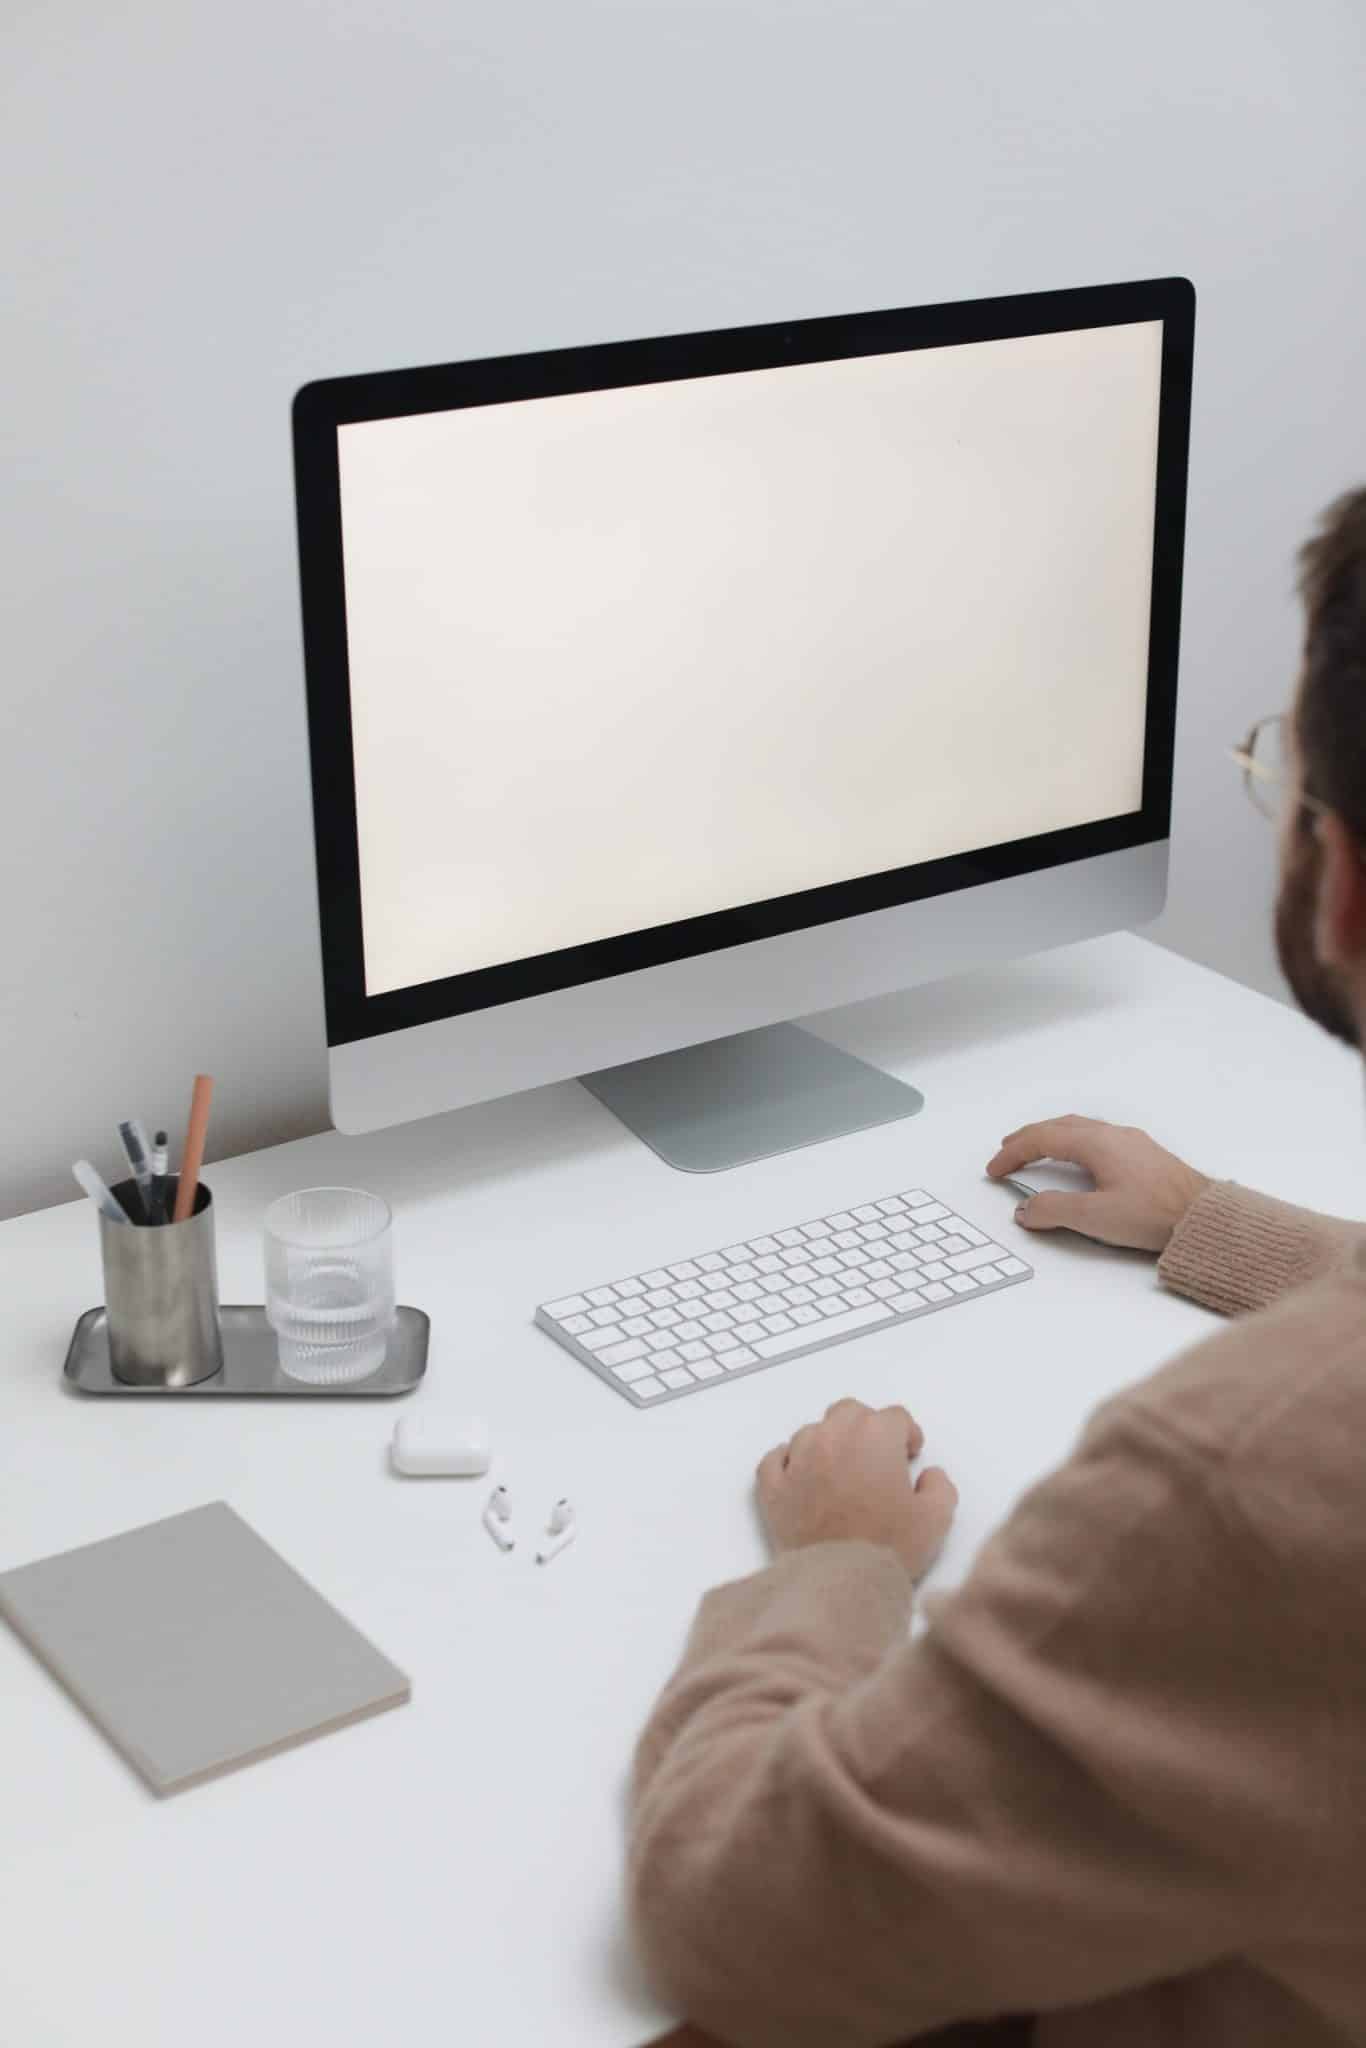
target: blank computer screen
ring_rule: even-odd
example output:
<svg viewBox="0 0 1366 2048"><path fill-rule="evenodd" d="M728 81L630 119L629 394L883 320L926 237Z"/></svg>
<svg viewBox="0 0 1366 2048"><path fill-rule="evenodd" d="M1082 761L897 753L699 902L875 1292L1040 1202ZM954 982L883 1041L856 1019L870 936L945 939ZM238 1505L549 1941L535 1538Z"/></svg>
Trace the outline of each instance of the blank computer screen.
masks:
<svg viewBox="0 0 1366 2048"><path fill-rule="evenodd" d="M1138 811L1142 788L1162 322L1144 321L365 420L337 428L366 993L370 995Z"/></svg>

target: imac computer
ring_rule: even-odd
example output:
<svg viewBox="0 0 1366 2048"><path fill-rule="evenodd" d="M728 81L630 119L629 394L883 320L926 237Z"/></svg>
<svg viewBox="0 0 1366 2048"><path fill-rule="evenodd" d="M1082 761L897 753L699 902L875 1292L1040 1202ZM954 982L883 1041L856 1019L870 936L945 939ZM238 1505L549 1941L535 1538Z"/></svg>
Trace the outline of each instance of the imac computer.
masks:
<svg viewBox="0 0 1366 2048"><path fill-rule="evenodd" d="M364 1131L576 1075L673 1164L708 1170L914 1112L917 1091L830 1047L792 1021L820 1010L1152 918L1165 899L1194 309L1189 282L1169 278L554 350L315 381L294 400L294 446L312 784L332 1114L341 1130Z"/></svg>

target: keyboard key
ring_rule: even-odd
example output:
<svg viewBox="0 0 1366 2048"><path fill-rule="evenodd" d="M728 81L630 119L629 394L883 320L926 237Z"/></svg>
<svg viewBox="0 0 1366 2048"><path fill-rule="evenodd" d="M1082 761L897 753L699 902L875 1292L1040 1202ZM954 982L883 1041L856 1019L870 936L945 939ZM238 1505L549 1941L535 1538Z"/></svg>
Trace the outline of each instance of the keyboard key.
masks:
<svg viewBox="0 0 1366 2048"><path fill-rule="evenodd" d="M765 1289L756 1281L742 1281L731 1291L735 1300L744 1303L751 1303L764 1297Z"/></svg>
<svg viewBox="0 0 1366 2048"><path fill-rule="evenodd" d="M546 1306L546 1313L558 1321L563 1322L567 1317L582 1315L590 1305L585 1296L576 1294Z"/></svg>
<svg viewBox="0 0 1366 2048"><path fill-rule="evenodd" d="M794 1321L785 1314L780 1313L763 1318L765 1329L770 1335L791 1331L794 1327Z"/></svg>
<svg viewBox="0 0 1366 2048"><path fill-rule="evenodd" d="M780 1295L770 1295L762 1298L751 1306L754 1317L761 1320L784 1311L787 1304Z"/></svg>
<svg viewBox="0 0 1366 2048"><path fill-rule="evenodd" d="M638 1337L648 1335L653 1327L647 1317L632 1317L623 1323L621 1327L627 1337Z"/></svg>
<svg viewBox="0 0 1366 2048"><path fill-rule="evenodd" d="M833 1243L839 1250L848 1250L858 1245L859 1240L854 1229L840 1230L833 1236Z"/></svg>
<svg viewBox="0 0 1366 2048"><path fill-rule="evenodd" d="M696 1263L690 1260L684 1260L667 1269L674 1279L679 1281L692 1280L696 1279L701 1269Z"/></svg>
<svg viewBox="0 0 1366 2048"><path fill-rule="evenodd" d="M867 1261L868 1255L865 1249L860 1248L839 1253L839 1266L842 1271L847 1272L862 1268Z"/></svg>
<svg viewBox="0 0 1366 2048"><path fill-rule="evenodd" d="M813 1270L821 1276L826 1277L838 1274L841 1269L838 1256L823 1256L812 1260Z"/></svg>
<svg viewBox="0 0 1366 2048"><path fill-rule="evenodd" d="M787 1277L792 1284L808 1284L815 1276L815 1268L808 1263L801 1261L789 1267Z"/></svg>
<svg viewBox="0 0 1366 2048"><path fill-rule="evenodd" d="M706 1306L715 1311L719 1311L736 1308L740 1298L731 1290L719 1289L712 1292L706 1299Z"/></svg>
<svg viewBox="0 0 1366 2048"><path fill-rule="evenodd" d="M634 1382L630 1390L632 1394L641 1399L653 1399L667 1390L662 1380L653 1375Z"/></svg>
<svg viewBox="0 0 1366 2048"><path fill-rule="evenodd" d="M586 1315L576 1314L562 1319L562 1326L569 1335L578 1335L594 1326Z"/></svg>
<svg viewBox="0 0 1366 2048"><path fill-rule="evenodd" d="M661 1268L639 1275L643 1286L647 1289L655 1289L668 1288L670 1281L670 1274Z"/></svg>
<svg viewBox="0 0 1366 2048"><path fill-rule="evenodd" d="M736 1244L723 1249L721 1255L727 1262L731 1263L747 1261L750 1256L749 1247L742 1244Z"/></svg>
<svg viewBox="0 0 1366 2048"><path fill-rule="evenodd" d="M948 1263L957 1271L969 1271L991 1263L999 1255L994 1247L986 1246L950 1256Z"/></svg>
<svg viewBox="0 0 1366 2048"><path fill-rule="evenodd" d="M918 1246L919 1240L914 1231L891 1232L885 1242L892 1250L903 1252L914 1249Z"/></svg>
<svg viewBox="0 0 1366 2048"><path fill-rule="evenodd" d="M847 1312L841 1295L836 1293L833 1297L822 1301L818 1305L820 1314L827 1319L841 1316Z"/></svg>
<svg viewBox="0 0 1366 2048"><path fill-rule="evenodd" d="M903 1213L906 1207L903 1197L893 1196L878 1201L875 1205L876 1209L884 1215L891 1216Z"/></svg>
<svg viewBox="0 0 1366 2048"><path fill-rule="evenodd" d="M876 1323L891 1320L888 1309L879 1302L844 1312L826 1320L819 1334L822 1338L871 1327ZM799 1327L784 1333L771 1334L759 1340L755 1348L761 1358L772 1359L799 1348L811 1340L812 1332Z"/></svg>
<svg viewBox="0 0 1366 2048"><path fill-rule="evenodd" d="M952 1276L947 1283L953 1293L963 1294L975 1291L978 1283L972 1274L958 1274Z"/></svg>
<svg viewBox="0 0 1366 2048"><path fill-rule="evenodd" d="M677 1389L695 1384L694 1375L684 1366L668 1369L661 1376L666 1386L672 1389Z"/></svg>
<svg viewBox="0 0 1366 2048"><path fill-rule="evenodd" d="M1005 1277L997 1266L993 1264L987 1264L976 1269L975 1279L981 1284L988 1284L999 1281Z"/></svg>
<svg viewBox="0 0 1366 2048"><path fill-rule="evenodd" d="M1015 1257L1006 1257L996 1262L1002 1274L1011 1277L1028 1272L1029 1268L1025 1262Z"/></svg>
<svg viewBox="0 0 1366 2048"><path fill-rule="evenodd" d="M751 1254L762 1254L767 1255L775 1253L779 1248L776 1238L764 1236L751 1241L749 1247Z"/></svg>
<svg viewBox="0 0 1366 2048"><path fill-rule="evenodd" d="M609 1327L617 1325L619 1320L619 1311L614 1308L596 1308L590 1311L590 1319L593 1324L599 1327Z"/></svg>
<svg viewBox="0 0 1366 2048"><path fill-rule="evenodd" d="M809 1305L817 1298L812 1288L804 1286L797 1286L785 1290L785 1299L789 1308L797 1306Z"/></svg>
<svg viewBox="0 0 1366 2048"><path fill-rule="evenodd" d="M726 1371L734 1371L743 1366L757 1362L757 1353L744 1345L725 1353L720 1362Z"/></svg>
<svg viewBox="0 0 1366 2048"><path fill-rule="evenodd" d="M800 1249L785 1249L778 1254L779 1259L784 1267L790 1271L805 1262L807 1252L804 1244Z"/></svg>
<svg viewBox="0 0 1366 2048"><path fill-rule="evenodd" d="M734 1328L735 1317L723 1311L718 1311L703 1317L702 1321L706 1329L714 1334Z"/></svg>
<svg viewBox="0 0 1366 2048"><path fill-rule="evenodd" d="M857 1236L866 1244L874 1244L883 1242L888 1234L887 1226L881 1220L871 1223L864 1223L859 1226Z"/></svg>
<svg viewBox="0 0 1366 2048"><path fill-rule="evenodd" d="M839 1281L831 1277L823 1277L812 1283L812 1293L819 1298L827 1298L833 1295L838 1295L840 1291Z"/></svg>
<svg viewBox="0 0 1366 2048"><path fill-rule="evenodd" d="M660 1308L674 1304L677 1298L675 1291L670 1287L654 1288L647 1292L644 1298L650 1308Z"/></svg>
<svg viewBox="0 0 1366 2048"><path fill-rule="evenodd" d="M902 1198L908 1209L915 1210L930 1204L932 1198L923 1190L913 1190L905 1193Z"/></svg>
<svg viewBox="0 0 1366 2048"><path fill-rule="evenodd" d="M920 1290L928 1301L940 1301L951 1298L948 1287L942 1282L930 1281Z"/></svg>
<svg viewBox="0 0 1366 2048"><path fill-rule="evenodd" d="M946 1279L953 1269L947 1264L941 1260L936 1259L923 1264L921 1268L921 1277L926 1280L939 1281Z"/></svg>
<svg viewBox="0 0 1366 2048"><path fill-rule="evenodd" d="M614 1283L618 1296L627 1299L643 1294L644 1289L640 1280L631 1278Z"/></svg>
<svg viewBox="0 0 1366 2048"><path fill-rule="evenodd" d="M678 1300L682 1301L700 1299L704 1292L702 1285L695 1279L685 1278L679 1282L674 1291Z"/></svg>
<svg viewBox="0 0 1366 2048"><path fill-rule="evenodd" d="M825 1221L800 1226L802 1238L810 1245L826 1238L829 1234L829 1226Z"/></svg>
<svg viewBox="0 0 1366 2048"><path fill-rule="evenodd" d="M757 1271L763 1275L771 1275L779 1273L785 1270L781 1257L771 1254L764 1254L756 1258L754 1262Z"/></svg>
<svg viewBox="0 0 1366 2048"><path fill-rule="evenodd" d="M710 1355L708 1347L700 1341L691 1341L678 1346L681 1359L685 1361L691 1361L703 1359Z"/></svg>
<svg viewBox="0 0 1366 2048"><path fill-rule="evenodd" d="M680 1321L668 1334L676 1342L698 1341L704 1334L704 1324L695 1320Z"/></svg>
<svg viewBox="0 0 1366 2048"><path fill-rule="evenodd" d="M672 1332L653 1330L644 1340L648 1349L659 1354L670 1347L674 1340Z"/></svg>
<svg viewBox="0 0 1366 2048"><path fill-rule="evenodd" d="M870 1284L870 1292L879 1299L890 1300L903 1292L901 1283L889 1278L873 1280Z"/></svg>
<svg viewBox="0 0 1366 2048"><path fill-rule="evenodd" d="M710 1357L694 1362L691 1369L695 1377L699 1380L706 1380L721 1376L723 1367L719 1360Z"/></svg>
<svg viewBox="0 0 1366 2048"><path fill-rule="evenodd" d="M776 1233L776 1241L782 1247L789 1248L800 1247L804 1242L800 1230L794 1228L780 1231Z"/></svg>
<svg viewBox="0 0 1366 2048"><path fill-rule="evenodd" d="M717 1253L707 1253L698 1258L697 1263L700 1270L703 1274L713 1273L725 1270L726 1261Z"/></svg>
<svg viewBox="0 0 1366 2048"><path fill-rule="evenodd" d="M963 1251L970 1248L967 1240L960 1235L949 1234L943 1237L940 1242L940 1251L945 1254L950 1254Z"/></svg>
<svg viewBox="0 0 1366 2048"><path fill-rule="evenodd" d="M613 1367L646 1356L646 1347L637 1338L605 1348L599 1355L604 1363Z"/></svg>
<svg viewBox="0 0 1366 2048"><path fill-rule="evenodd" d="M916 1289L912 1288L902 1293L888 1299L887 1305L895 1315L907 1315L927 1306L925 1294Z"/></svg>
<svg viewBox="0 0 1366 2048"><path fill-rule="evenodd" d="M653 1371L656 1361L649 1359L631 1361L617 1366L612 1369L615 1378L625 1383L636 1382Z"/></svg>
<svg viewBox="0 0 1366 2048"><path fill-rule="evenodd" d="M889 1278L893 1269L887 1261L880 1258L866 1263L864 1270L865 1278L869 1280Z"/></svg>
<svg viewBox="0 0 1366 2048"><path fill-rule="evenodd" d="M827 1226L832 1232L838 1230L848 1230L852 1228L856 1220L850 1212L839 1212L826 1219Z"/></svg>
<svg viewBox="0 0 1366 2048"><path fill-rule="evenodd" d="M751 1260L746 1259L735 1263L729 1269L730 1284L755 1282L758 1278L758 1270Z"/></svg>
<svg viewBox="0 0 1366 2048"><path fill-rule="evenodd" d="M662 1329L674 1327L684 1319L676 1309L670 1308L664 1308L652 1312L651 1319L656 1327Z"/></svg>
<svg viewBox="0 0 1366 2048"><path fill-rule="evenodd" d="M898 1251L889 1256L888 1262L894 1270L904 1273L917 1271L921 1260L913 1253L909 1251Z"/></svg>
<svg viewBox="0 0 1366 2048"><path fill-rule="evenodd" d="M954 1226L958 1235L965 1239L970 1246L977 1246L985 1244L989 1241L982 1232L964 1223L960 1219L956 1219Z"/></svg>
<svg viewBox="0 0 1366 2048"><path fill-rule="evenodd" d="M722 1357L736 1345L736 1333L732 1330L709 1335L704 1340L709 1353Z"/></svg>
<svg viewBox="0 0 1366 2048"><path fill-rule="evenodd" d="M792 1311L792 1320L795 1325L802 1326L807 1326L821 1321L820 1313L812 1306L795 1306Z"/></svg>
<svg viewBox="0 0 1366 2048"><path fill-rule="evenodd" d="M851 1212L856 1222L866 1224L876 1220L879 1213L874 1205L862 1205Z"/></svg>
<svg viewBox="0 0 1366 2048"><path fill-rule="evenodd" d="M922 1244L936 1242L946 1234L942 1227L937 1224L932 1223L923 1225L917 1225L916 1235Z"/></svg>
<svg viewBox="0 0 1366 2048"><path fill-rule="evenodd" d="M844 1300L849 1307L865 1307L874 1299L868 1289L860 1286L845 1291Z"/></svg>
<svg viewBox="0 0 1366 2048"><path fill-rule="evenodd" d="M766 1334L762 1323L754 1321L737 1325L734 1334L742 1345L749 1345L753 1343L759 1338Z"/></svg>
<svg viewBox="0 0 1366 2048"><path fill-rule="evenodd" d="M682 1363L681 1353L677 1348L669 1347L657 1350L647 1361L643 1369L661 1372ZM620 1369L625 1372L630 1372L632 1367Z"/></svg>
<svg viewBox="0 0 1366 2048"><path fill-rule="evenodd" d="M585 1349L598 1356L606 1349L622 1341L618 1326L605 1329L591 1329L578 1336L575 1341Z"/></svg>
<svg viewBox="0 0 1366 2048"><path fill-rule="evenodd" d="M943 1204L931 1203L918 1206L914 1218L915 1223L919 1225L931 1222L938 1222L949 1216L951 1212Z"/></svg>

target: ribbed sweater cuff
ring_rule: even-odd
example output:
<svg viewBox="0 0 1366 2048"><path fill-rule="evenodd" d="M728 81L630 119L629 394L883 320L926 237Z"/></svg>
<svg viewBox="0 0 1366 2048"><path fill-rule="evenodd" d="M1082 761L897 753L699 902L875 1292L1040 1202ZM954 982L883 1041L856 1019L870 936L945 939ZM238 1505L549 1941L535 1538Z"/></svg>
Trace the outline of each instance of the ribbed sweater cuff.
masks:
<svg viewBox="0 0 1366 2048"><path fill-rule="evenodd" d="M632 1797L638 1803L661 1763L692 1717L751 1669L758 1653L777 1688L792 1699L813 1688L834 1692L873 1671L896 1642L905 1640L912 1608L913 1582L891 1550L863 1541L829 1541L796 1550L747 1578L722 1585L705 1594L676 1673L664 1690L636 1749Z"/></svg>
<svg viewBox="0 0 1366 2048"><path fill-rule="evenodd" d="M909 1625L913 1591L907 1572L891 1551L866 1541L828 1541L790 1552L752 1577L717 1587L704 1596L687 1645L687 1659L694 1662L761 1637L770 1646L794 1630L798 1636L818 1631L820 1658L831 1674L849 1682L874 1666Z"/></svg>
<svg viewBox="0 0 1366 2048"><path fill-rule="evenodd" d="M1349 1261L1359 1231L1349 1225L1253 1192L1231 1182L1213 1182L1186 1210L1158 1264L1158 1277L1166 1286L1228 1316L1263 1308L1290 1289L1304 1284Z"/></svg>

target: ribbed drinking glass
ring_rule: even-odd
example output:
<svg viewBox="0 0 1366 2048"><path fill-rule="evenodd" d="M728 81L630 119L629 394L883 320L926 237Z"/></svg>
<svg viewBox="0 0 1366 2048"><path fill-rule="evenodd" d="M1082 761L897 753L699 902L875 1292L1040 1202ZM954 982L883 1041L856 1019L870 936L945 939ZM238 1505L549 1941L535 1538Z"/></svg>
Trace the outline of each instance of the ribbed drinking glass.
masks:
<svg viewBox="0 0 1366 2048"><path fill-rule="evenodd" d="M395 1314L392 1213L383 1198L357 1189L325 1187L301 1190L279 1198L267 1210L265 1221L266 1312L277 1336L281 1369L290 1376L313 1384L340 1384L365 1377L382 1364Z"/></svg>

